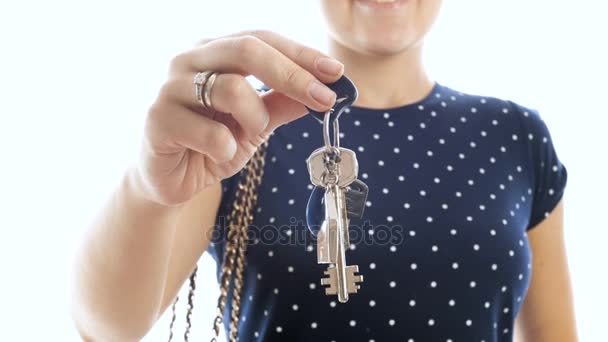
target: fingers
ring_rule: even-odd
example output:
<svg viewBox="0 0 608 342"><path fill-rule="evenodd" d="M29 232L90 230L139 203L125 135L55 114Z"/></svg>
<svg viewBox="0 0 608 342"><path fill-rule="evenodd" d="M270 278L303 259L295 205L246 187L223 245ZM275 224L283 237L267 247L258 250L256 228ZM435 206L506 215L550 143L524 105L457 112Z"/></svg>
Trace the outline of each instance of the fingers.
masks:
<svg viewBox="0 0 608 342"><path fill-rule="evenodd" d="M261 134L266 135L282 125L297 119L309 112L304 105L279 92L272 91L260 97L243 76L235 74L218 74L210 93L212 106L219 111L230 114L242 128L249 137L254 137ZM174 77L165 83L159 96L159 101L184 106L192 111L201 113L203 107L197 100L192 81L194 73L188 76ZM213 113L208 113L210 117Z"/></svg>
<svg viewBox="0 0 608 342"><path fill-rule="evenodd" d="M257 135L265 129L269 122L269 114L263 102L257 92L243 76L235 74L219 74L210 93L212 106L218 111L231 114L248 135L253 136Z"/></svg>
<svg viewBox="0 0 608 342"><path fill-rule="evenodd" d="M181 68L191 72L206 70L212 70L228 73L238 73L244 75L253 75L272 88L310 107L320 111L328 110L335 102L336 97L335 93L322 83L310 72L267 43L253 36L244 36L217 39L188 52L175 58L173 65L176 69ZM316 63L310 52L300 49L291 52L297 60L304 64L303 59L314 60L307 62L309 66Z"/></svg>
<svg viewBox="0 0 608 342"><path fill-rule="evenodd" d="M210 94L213 106L217 111L230 114L248 136L256 136L270 132L281 125L299 118L307 112L304 105L319 111L325 111L332 107L336 98L335 93L321 82L333 82L341 76L344 69L342 64L316 50L297 43L270 31L245 31L221 38L201 41L199 46L174 58L171 67L171 76L161 92L173 105L180 104L188 111L192 113L199 111L208 114L207 120L215 121L213 113L205 112L197 101L192 80L197 71L212 70L219 73ZM275 90L260 97L245 79L246 75L253 75Z"/></svg>
<svg viewBox="0 0 608 342"><path fill-rule="evenodd" d="M325 83L330 83L338 80L344 71L344 65L338 61L324 54L317 50L298 43L271 31L265 30L248 30L227 35L223 37L211 39L209 38L199 40L195 46L203 45L217 39L230 37L235 38L247 36L255 37L265 42L279 51L294 62L310 72L320 80Z"/></svg>
<svg viewBox="0 0 608 342"><path fill-rule="evenodd" d="M263 96L263 101L270 115L270 121L267 127L264 135L267 135L282 125L286 124L299 118L308 113L308 109L302 104L288 97L284 94L279 92L269 92Z"/></svg>
<svg viewBox="0 0 608 342"><path fill-rule="evenodd" d="M154 105L150 110L147 131L150 140L159 143L166 149L174 148L176 151L180 148L187 148L208 156L217 163L227 162L233 158L237 149L237 143L232 133L229 128L221 123L206 117L183 106L164 103ZM165 151L156 151L162 153Z"/></svg>
<svg viewBox="0 0 608 342"><path fill-rule="evenodd" d="M257 136L267 127L269 120L269 114L262 100L255 90L243 76L236 74L227 74L219 74L210 90L210 96L213 109L220 112L231 114L248 136ZM172 100L194 110L203 110L202 106L197 100L192 81L194 77L194 72L185 76L181 76L175 77L167 82L164 88L161 92L168 100Z"/></svg>
<svg viewBox="0 0 608 342"><path fill-rule="evenodd" d="M298 43L271 31L261 30L256 30L252 31L244 31L227 36L232 37L252 36L258 38L279 51L292 61L308 71L324 83L330 83L336 81L344 73L344 65L338 61L314 49Z"/></svg>

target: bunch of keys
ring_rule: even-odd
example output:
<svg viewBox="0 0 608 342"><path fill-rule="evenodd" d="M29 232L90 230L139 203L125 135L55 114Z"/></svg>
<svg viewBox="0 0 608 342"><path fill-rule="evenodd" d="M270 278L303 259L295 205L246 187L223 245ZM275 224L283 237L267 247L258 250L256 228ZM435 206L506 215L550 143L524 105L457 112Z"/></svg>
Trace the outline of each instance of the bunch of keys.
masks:
<svg viewBox="0 0 608 342"><path fill-rule="evenodd" d="M349 219L362 217L368 192L368 186L358 179L358 164L355 152L340 146L339 117L347 106L351 105L357 99L357 91L353 83L345 75L338 81L328 85L337 95L337 101L333 108L326 113L310 110L310 114L323 124L324 146L315 150L307 160L307 164L311 182L314 186L307 205L307 224L309 229L317 238L317 258L319 264L328 264L327 270L323 273L327 276L321 279L321 284L325 286L325 295L337 295L339 302L346 303L349 298L349 294L357 293L363 280L363 276L358 274L358 265L347 265L345 255L350 246L349 235ZM333 127L333 141L332 143L330 131Z"/></svg>

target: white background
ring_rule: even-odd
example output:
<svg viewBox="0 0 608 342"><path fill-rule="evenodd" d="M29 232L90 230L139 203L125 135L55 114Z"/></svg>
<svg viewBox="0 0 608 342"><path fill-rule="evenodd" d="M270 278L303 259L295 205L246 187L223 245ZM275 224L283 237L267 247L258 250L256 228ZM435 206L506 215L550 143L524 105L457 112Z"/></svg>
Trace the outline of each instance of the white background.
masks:
<svg viewBox="0 0 608 342"><path fill-rule="evenodd" d="M67 310L69 266L77 239L138 151L144 116L166 74L166 68L171 56L202 38L249 28L268 28L315 47L324 49L323 24L315 1L206 1L202 0L158 1L4 1L0 2L0 242L0 323L0 341L77 341ZM605 325L607 298L608 225L605 212L608 192L606 125L608 121L606 89L606 31L604 2L589 0L572 1L548 0L526 1L446 0L441 16L427 43L426 63L436 81L463 91L508 98L540 110L550 128L560 157L570 172L566 198L567 242L574 286L581 341L608 341ZM192 340L207 339L216 297L215 266L206 255L200 262L199 286L196 299ZM168 322L164 317L146 341L166 341ZM180 307L179 333L181 338L184 307Z"/></svg>

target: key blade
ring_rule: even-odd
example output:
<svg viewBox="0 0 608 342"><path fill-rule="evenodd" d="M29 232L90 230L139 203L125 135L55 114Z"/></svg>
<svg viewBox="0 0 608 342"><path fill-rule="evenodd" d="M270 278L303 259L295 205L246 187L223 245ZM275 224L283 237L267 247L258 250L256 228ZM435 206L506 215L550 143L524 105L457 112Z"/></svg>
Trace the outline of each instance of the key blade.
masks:
<svg viewBox="0 0 608 342"><path fill-rule="evenodd" d="M325 287L325 294L328 295L336 295L338 294L337 287L335 286Z"/></svg>
<svg viewBox="0 0 608 342"><path fill-rule="evenodd" d="M338 200L336 191L337 187L333 186L326 190L324 198L325 210L325 219L327 223L327 231L326 236L330 262L336 265L339 251L338 249L339 237L338 235L340 230L339 224L340 214L338 204Z"/></svg>
<svg viewBox="0 0 608 342"><path fill-rule="evenodd" d="M346 269L345 252L347 248L344 243L348 241L348 222L346 210L346 205L344 195L345 189L338 186L338 185L334 185L327 191L332 193L335 200L335 205L338 213L337 218L337 252L336 269L338 293L338 300L343 303L347 302L349 297L348 284Z"/></svg>
<svg viewBox="0 0 608 342"><path fill-rule="evenodd" d="M318 186L315 186L311 192L306 208L306 220L307 226L312 235L316 237L321 229L325 216L325 209L323 201L324 193L325 189Z"/></svg>
<svg viewBox="0 0 608 342"><path fill-rule="evenodd" d="M328 267L324 273L326 277L321 279L321 284L325 286L325 285L329 285L329 286L325 288L325 291L326 295L335 295L338 293L336 268L332 265L333 266L328 266Z"/></svg>
<svg viewBox="0 0 608 342"><path fill-rule="evenodd" d="M318 263L321 264L335 263L335 258L332 262L330 251L330 242L328 225L327 221L324 221L317 235L317 255Z"/></svg>
<svg viewBox="0 0 608 342"><path fill-rule="evenodd" d="M355 273L358 273L358 265L350 265L352 266L347 266L345 270L346 275L347 289L349 293L353 294L357 293L360 288L360 283L364 282L363 281L363 276Z"/></svg>

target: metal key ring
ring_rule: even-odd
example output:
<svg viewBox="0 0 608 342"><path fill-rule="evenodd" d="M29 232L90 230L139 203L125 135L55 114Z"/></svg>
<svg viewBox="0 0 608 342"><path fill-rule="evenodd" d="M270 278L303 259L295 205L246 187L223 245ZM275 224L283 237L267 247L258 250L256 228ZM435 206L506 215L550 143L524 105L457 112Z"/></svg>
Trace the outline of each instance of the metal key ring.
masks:
<svg viewBox="0 0 608 342"><path fill-rule="evenodd" d="M339 150L340 145L339 128L339 120L335 119L333 122L334 137L333 142L334 144L331 143L330 136L329 128L330 120L334 109L330 109L329 111L325 113L323 124L323 136L325 147L328 152L332 150Z"/></svg>

